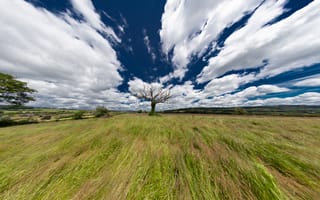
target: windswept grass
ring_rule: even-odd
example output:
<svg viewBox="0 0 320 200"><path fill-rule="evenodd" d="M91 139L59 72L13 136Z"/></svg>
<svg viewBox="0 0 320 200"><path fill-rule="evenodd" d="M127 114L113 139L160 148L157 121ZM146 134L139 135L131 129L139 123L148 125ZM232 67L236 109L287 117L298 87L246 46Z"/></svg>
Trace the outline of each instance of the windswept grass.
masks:
<svg viewBox="0 0 320 200"><path fill-rule="evenodd" d="M113 118L58 122L11 127L0 129L0 199L166 199L316 199L320 197L320 118L314 118L211 116L173 115L164 115L160 117L151 117L131 114L133 115L120 115Z"/></svg>

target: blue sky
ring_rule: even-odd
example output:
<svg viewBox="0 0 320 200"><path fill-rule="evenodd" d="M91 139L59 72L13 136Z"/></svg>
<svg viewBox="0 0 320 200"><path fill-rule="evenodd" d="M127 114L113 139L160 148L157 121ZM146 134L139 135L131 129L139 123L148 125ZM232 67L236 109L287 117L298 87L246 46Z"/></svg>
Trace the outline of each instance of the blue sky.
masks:
<svg viewBox="0 0 320 200"><path fill-rule="evenodd" d="M153 85L171 90L173 97L168 103L159 105L157 109L168 109L186 107L248 106L271 105L295 105L299 104L320 105L320 1L302 0L248 0L244 1L230 0L143 0L135 1L113 0L11 0L0 2L0 71L14 75L19 79L27 82L32 87L38 90L36 97L37 101L29 105L38 106L74 108L92 108L98 105L103 105L113 109L135 110L140 109L149 109L149 103L138 100L131 93L140 89L145 85Z"/></svg>

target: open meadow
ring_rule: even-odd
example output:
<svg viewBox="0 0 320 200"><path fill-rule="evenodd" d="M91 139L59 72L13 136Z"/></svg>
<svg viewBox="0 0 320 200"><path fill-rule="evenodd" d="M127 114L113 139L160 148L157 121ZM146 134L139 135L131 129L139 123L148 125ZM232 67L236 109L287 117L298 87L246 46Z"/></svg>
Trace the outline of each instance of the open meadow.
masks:
<svg viewBox="0 0 320 200"><path fill-rule="evenodd" d="M150 117L144 114L123 114L108 118L98 118L52 122L0 128L0 199L166 199L297 199L320 199L320 118L234 116L212 115L170 114L154 117Z"/></svg>

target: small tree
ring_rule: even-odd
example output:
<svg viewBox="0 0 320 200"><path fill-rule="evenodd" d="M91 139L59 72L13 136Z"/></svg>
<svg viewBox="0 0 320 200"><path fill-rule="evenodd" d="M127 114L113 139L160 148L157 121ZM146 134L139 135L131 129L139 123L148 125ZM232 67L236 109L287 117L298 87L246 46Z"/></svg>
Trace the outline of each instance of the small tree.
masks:
<svg viewBox="0 0 320 200"><path fill-rule="evenodd" d="M35 99L29 95L37 91L28 87L27 88L27 83L20 81L16 80L12 75L6 74L0 72L0 102L5 102L14 105L20 106L30 101L34 101Z"/></svg>
<svg viewBox="0 0 320 200"><path fill-rule="evenodd" d="M239 115L244 115L248 114L247 110L243 108L237 107L239 108L235 108L235 113Z"/></svg>
<svg viewBox="0 0 320 200"><path fill-rule="evenodd" d="M154 115L155 113L155 108L158 103L164 103L166 102L172 97L169 90L166 90L161 87L151 86L153 85L148 86L144 85L143 89L139 90L139 91L134 93L133 95L140 99L146 100L151 102L151 108L150 115Z"/></svg>
<svg viewBox="0 0 320 200"><path fill-rule="evenodd" d="M72 119L76 120L83 119L83 115L85 114L85 111L81 110L74 112L72 116Z"/></svg>
<svg viewBox="0 0 320 200"><path fill-rule="evenodd" d="M109 116L109 110L103 106L97 106L93 114L94 114L95 117L102 117Z"/></svg>

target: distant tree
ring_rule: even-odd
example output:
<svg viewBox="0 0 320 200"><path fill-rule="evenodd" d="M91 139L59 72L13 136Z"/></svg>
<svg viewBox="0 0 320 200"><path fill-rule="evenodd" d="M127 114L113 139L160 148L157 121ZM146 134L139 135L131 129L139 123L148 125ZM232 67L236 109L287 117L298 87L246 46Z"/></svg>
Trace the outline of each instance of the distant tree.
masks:
<svg viewBox="0 0 320 200"><path fill-rule="evenodd" d="M94 114L95 117L104 117L109 116L109 110L103 106L97 106L93 114Z"/></svg>
<svg viewBox="0 0 320 200"><path fill-rule="evenodd" d="M72 116L72 119L76 120L83 119L83 117L85 113L85 111L81 110L74 112Z"/></svg>
<svg viewBox="0 0 320 200"><path fill-rule="evenodd" d="M235 113L239 115L244 115L248 114L247 110L243 108L238 107L236 108L235 109Z"/></svg>
<svg viewBox="0 0 320 200"><path fill-rule="evenodd" d="M0 71L0 102L4 102L9 104L14 105L20 106L30 101L34 101L35 99L31 96L30 95L35 92L37 91L28 87L27 88L27 83L17 80L12 76L8 74L2 73Z"/></svg>
<svg viewBox="0 0 320 200"><path fill-rule="evenodd" d="M10 126L15 124L15 122L8 116L0 115L0 127Z"/></svg>
<svg viewBox="0 0 320 200"><path fill-rule="evenodd" d="M151 102L151 108L150 115L154 115L155 113L155 108L158 103L164 103L166 102L172 97L169 90L163 89L162 87L158 87L150 85L148 86L144 85L143 89L133 93L133 95L140 99L146 100Z"/></svg>

